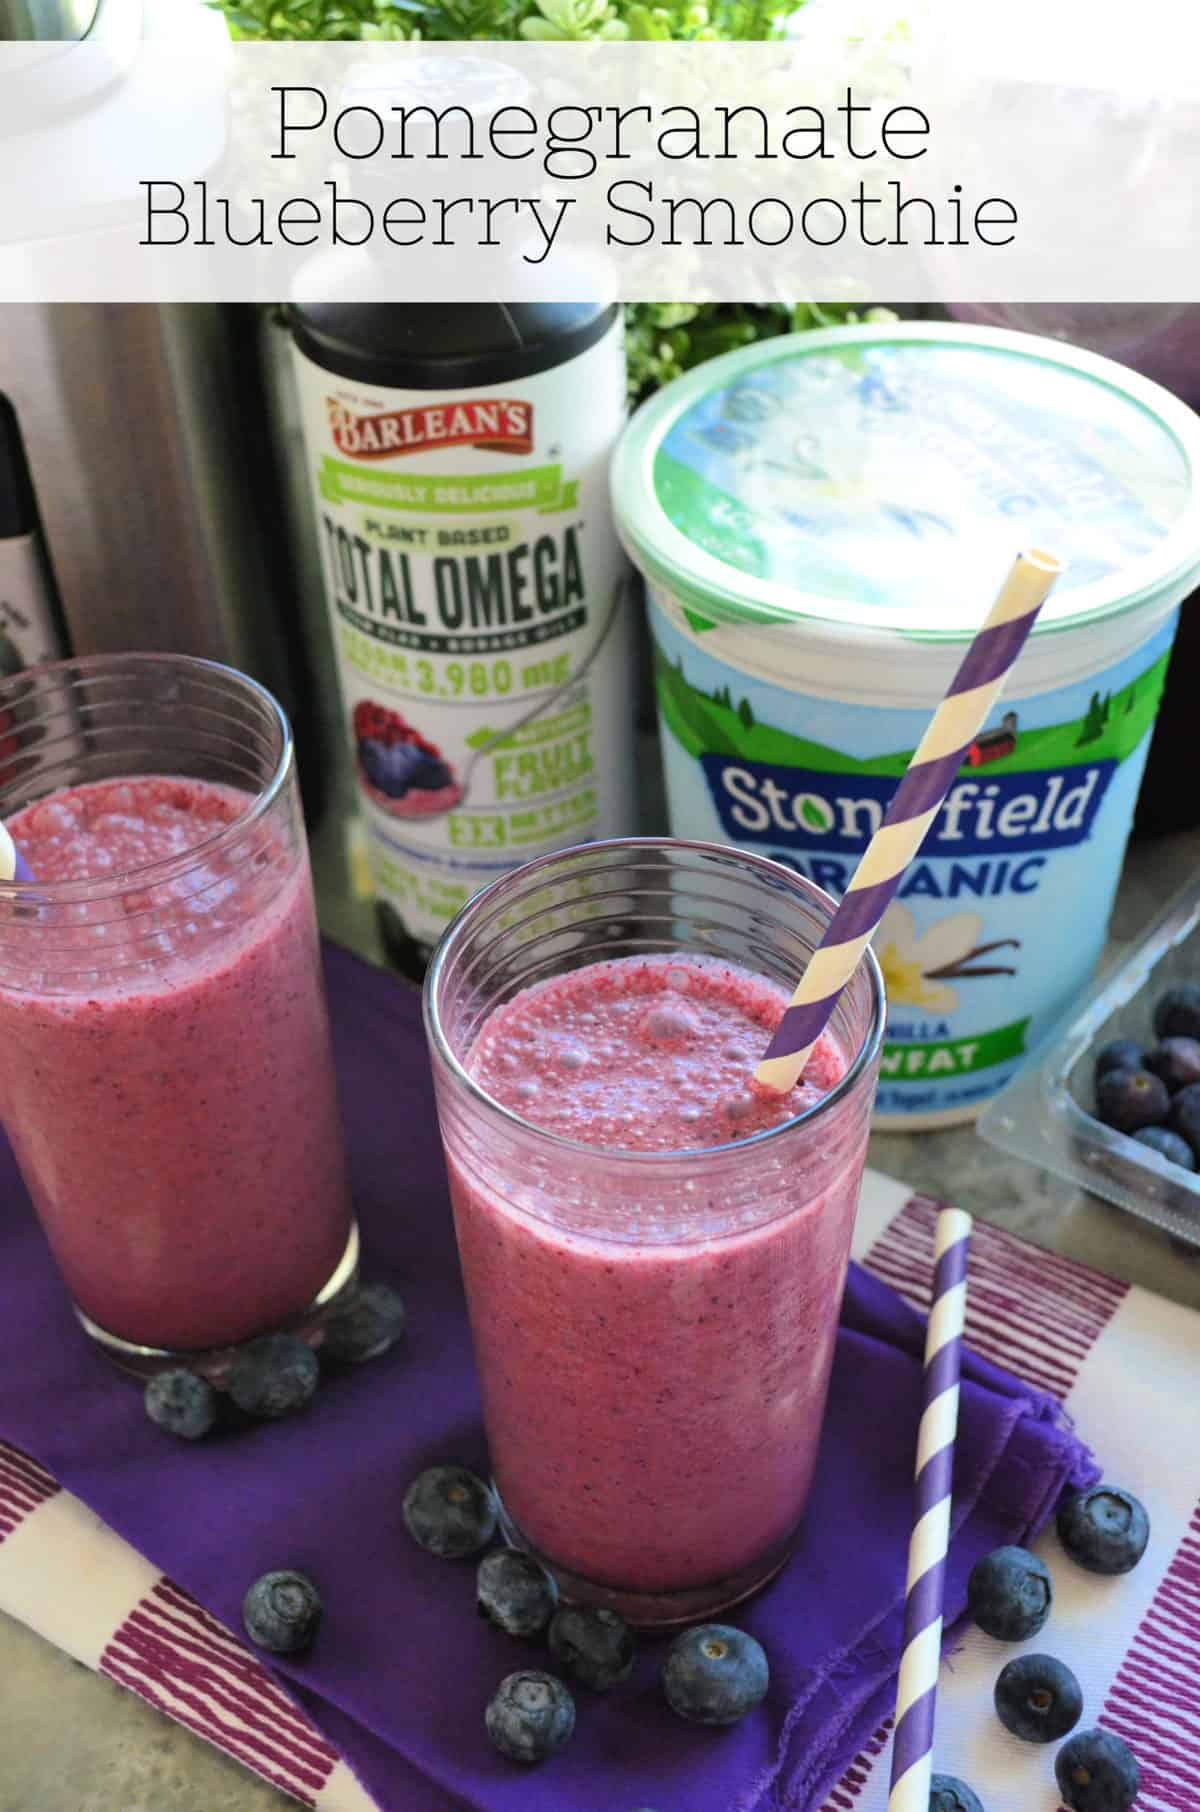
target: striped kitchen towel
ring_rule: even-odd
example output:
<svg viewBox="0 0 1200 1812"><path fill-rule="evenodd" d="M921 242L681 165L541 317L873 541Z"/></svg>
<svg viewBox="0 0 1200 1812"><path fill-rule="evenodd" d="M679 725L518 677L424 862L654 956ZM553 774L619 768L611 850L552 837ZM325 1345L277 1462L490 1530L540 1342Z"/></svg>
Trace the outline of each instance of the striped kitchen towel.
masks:
<svg viewBox="0 0 1200 1812"><path fill-rule="evenodd" d="M1150 1508L1153 1535L1145 1561L1125 1579L1100 1580L1071 1566L1050 1528L1037 1545L1053 1574L1056 1594L1052 1621L1030 1647L1047 1648L1074 1667L1085 1691L1085 1717L1125 1736L1143 1765L1139 1812L1189 1812L1200 1804L1200 1394L1200 1316L979 1223L972 1243L967 1336L976 1351L1061 1400L1097 1445L1107 1476L1136 1490ZM327 1738L242 1643L21 1452L0 1443L0 1606L86 1665L106 1674L301 1801L324 1812L368 1812L374 1803ZM950 1642L939 1693L936 1766L973 1782L989 1812L1052 1812L1057 1803L1050 1755L1006 1735L990 1711L993 1677L1013 1651L971 1631ZM887 1179L867 1174L854 1251L864 1266L919 1308L927 1307L935 1205ZM889 1729L883 1723L835 1787L821 1798L820 1812L885 1812ZM817 1812L819 1808L758 1786L752 1797L758 1812Z"/></svg>

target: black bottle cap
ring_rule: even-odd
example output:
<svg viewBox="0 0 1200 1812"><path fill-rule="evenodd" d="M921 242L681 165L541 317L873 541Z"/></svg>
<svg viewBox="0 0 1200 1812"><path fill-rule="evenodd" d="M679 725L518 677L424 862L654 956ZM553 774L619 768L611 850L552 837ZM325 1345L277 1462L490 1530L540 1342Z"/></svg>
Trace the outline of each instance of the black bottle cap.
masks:
<svg viewBox="0 0 1200 1812"><path fill-rule="evenodd" d="M297 345L306 356L338 376L383 386L424 390L459 390L517 380L554 367L580 354L605 336L616 314L616 307L595 302L428 304L328 302L290 305L286 314Z"/></svg>

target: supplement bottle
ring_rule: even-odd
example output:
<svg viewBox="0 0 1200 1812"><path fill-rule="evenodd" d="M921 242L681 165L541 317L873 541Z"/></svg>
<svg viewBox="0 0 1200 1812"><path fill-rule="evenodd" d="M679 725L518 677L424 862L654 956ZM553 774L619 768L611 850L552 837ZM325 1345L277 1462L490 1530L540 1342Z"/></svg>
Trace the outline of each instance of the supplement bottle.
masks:
<svg viewBox="0 0 1200 1812"><path fill-rule="evenodd" d="M295 303L288 313L331 629L383 936L393 962L416 976L451 916L497 874L543 852L635 830L628 574L609 512L607 463L624 417L625 363L620 309L596 303L405 303L340 301Z"/></svg>

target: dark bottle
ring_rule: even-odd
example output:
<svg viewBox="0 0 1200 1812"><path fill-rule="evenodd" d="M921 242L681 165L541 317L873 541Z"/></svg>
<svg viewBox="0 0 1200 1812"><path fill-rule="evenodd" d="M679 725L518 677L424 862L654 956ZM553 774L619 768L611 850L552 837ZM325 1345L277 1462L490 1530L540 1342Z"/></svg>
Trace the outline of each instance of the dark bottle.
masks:
<svg viewBox="0 0 1200 1812"><path fill-rule="evenodd" d="M0 393L0 678L28 667L61 658L69 652L67 631L41 529L35 496L15 411L7 397Z"/></svg>
<svg viewBox="0 0 1200 1812"><path fill-rule="evenodd" d="M1192 771L1196 736L1195 703L1200 671L1200 589L1183 601L1163 695L1153 733L1136 809L1133 830L1134 837L1162 835L1194 828L1200 821L1200 800L1185 778Z"/></svg>
<svg viewBox="0 0 1200 1812"><path fill-rule="evenodd" d="M340 301L296 303L289 311L304 439L345 724L367 831L381 929L392 961L417 976L445 926L472 894L508 869L549 849L634 830L632 683L625 563L613 527L608 495L608 459L624 418L625 368L621 311L598 303L433 304Z"/></svg>

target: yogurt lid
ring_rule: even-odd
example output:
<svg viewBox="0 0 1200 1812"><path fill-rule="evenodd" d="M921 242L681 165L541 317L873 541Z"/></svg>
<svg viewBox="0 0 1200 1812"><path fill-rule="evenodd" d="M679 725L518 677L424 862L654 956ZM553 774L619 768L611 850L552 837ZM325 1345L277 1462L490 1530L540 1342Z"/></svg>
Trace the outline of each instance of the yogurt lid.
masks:
<svg viewBox="0 0 1200 1812"><path fill-rule="evenodd" d="M1033 633L1092 623L1152 601L1174 602L1200 571L1200 417L1157 385L1104 358L1035 335L939 322L841 327L775 338L713 360L669 384L635 414L618 448L613 467L613 501L624 541L642 570L698 612L724 622L810 622L919 639L960 640L973 634L990 591L1022 546L1045 545L1068 563Z"/></svg>

